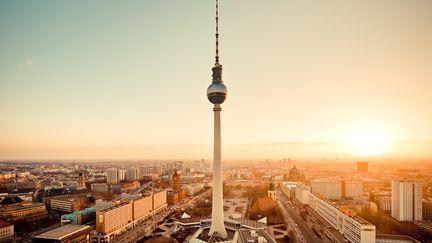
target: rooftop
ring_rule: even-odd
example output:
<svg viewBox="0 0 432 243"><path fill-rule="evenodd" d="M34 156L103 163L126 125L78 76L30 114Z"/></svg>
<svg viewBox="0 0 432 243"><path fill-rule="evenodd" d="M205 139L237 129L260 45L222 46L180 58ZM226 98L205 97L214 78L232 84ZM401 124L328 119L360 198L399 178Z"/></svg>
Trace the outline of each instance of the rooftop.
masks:
<svg viewBox="0 0 432 243"><path fill-rule="evenodd" d="M70 237L74 235L74 234L78 234L82 233L83 234L87 232L88 230L89 232L94 228L90 227L92 226L67 224L61 227L52 230L41 234L34 237L37 238L47 239L62 240L66 238L66 237Z"/></svg>
<svg viewBox="0 0 432 243"><path fill-rule="evenodd" d="M12 225L12 224L6 221L0 220L0 228L4 228Z"/></svg>

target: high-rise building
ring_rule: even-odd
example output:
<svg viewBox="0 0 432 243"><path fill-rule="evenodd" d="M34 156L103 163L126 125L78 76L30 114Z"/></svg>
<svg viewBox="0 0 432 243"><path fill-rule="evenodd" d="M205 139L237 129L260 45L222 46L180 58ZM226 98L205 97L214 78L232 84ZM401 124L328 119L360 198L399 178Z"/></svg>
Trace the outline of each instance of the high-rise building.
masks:
<svg viewBox="0 0 432 243"><path fill-rule="evenodd" d="M118 181L121 182L126 180L126 170L123 169L119 169L118 172Z"/></svg>
<svg viewBox="0 0 432 243"><path fill-rule="evenodd" d="M428 198L430 199L423 199L422 202L422 211L423 219L426 220L432 220L432 199Z"/></svg>
<svg viewBox="0 0 432 243"><path fill-rule="evenodd" d="M368 171L368 166L369 162L367 161L357 161L357 172L363 173L367 173Z"/></svg>
<svg viewBox="0 0 432 243"><path fill-rule="evenodd" d="M397 220L402 221L411 221L422 220L422 187L420 182L409 180L393 180L392 185L391 216Z"/></svg>
<svg viewBox="0 0 432 243"><path fill-rule="evenodd" d="M342 198L352 198L354 199L359 198L362 196L363 196L364 191L363 187L363 183L362 181L346 180L341 180L342 186Z"/></svg>
<svg viewBox="0 0 432 243"><path fill-rule="evenodd" d="M117 169L115 168L110 168L105 171L105 172L107 180L108 185L109 184L113 184L118 182L118 180Z"/></svg>
<svg viewBox="0 0 432 243"><path fill-rule="evenodd" d="M140 178L142 178L146 175L149 174L149 169L148 165L143 165L139 167L139 172Z"/></svg>
<svg viewBox="0 0 432 243"><path fill-rule="evenodd" d="M126 180L128 181L132 181L140 179L138 177L138 171L136 167L131 167L126 170Z"/></svg>

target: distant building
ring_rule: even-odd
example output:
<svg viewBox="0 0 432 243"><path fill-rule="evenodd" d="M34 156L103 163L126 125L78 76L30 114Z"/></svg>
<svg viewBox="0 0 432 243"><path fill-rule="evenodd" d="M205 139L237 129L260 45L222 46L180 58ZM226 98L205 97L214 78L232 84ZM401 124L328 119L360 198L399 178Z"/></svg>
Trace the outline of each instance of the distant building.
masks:
<svg viewBox="0 0 432 243"><path fill-rule="evenodd" d="M392 205L391 216L399 221L418 221L422 220L422 187L420 182L413 181L407 180L392 180L392 194L391 207Z"/></svg>
<svg viewBox="0 0 432 243"><path fill-rule="evenodd" d="M323 197L327 199L337 200L342 199L342 185L341 181L337 180L315 180L311 182L311 189L312 193L321 195Z"/></svg>
<svg viewBox="0 0 432 243"><path fill-rule="evenodd" d="M78 225L68 224L52 230L32 237L32 243L50 243L48 242L57 243L82 242L90 242L91 233L94 229L90 226L82 225Z"/></svg>
<svg viewBox="0 0 432 243"><path fill-rule="evenodd" d="M106 175L107 181L108 184L112 184L117 183L119 182L118 178L117 169L115 168L110 168L105 171Z"/></svg>
<svg viewBox="0 0 432 243"><path fill-rule="evenodd" d="M323 179L319 179L311 182L311 189L313 193L318 194L326 198L326 199L337 200L345 198L357 199L363 196L364 189L363 188L363 181L347 180L341 180Z"/></svg>
<svg viewBox="0 0 432 243"><path fill-rule="evenodd" d="M290 170L288 175L285 175L285 180L292 181L302 181L306 178L305 177L296 166L295 163L292 168Z"/></svg>
<svg viewBox="0 0 432 243"><path fill-rule="evenodd" d="M369 162L367 161L357 161L357 172L362 173L368 173L368 168Z"/></svg>
<svg viewBox="0 0 432 243"><path fill-rule="evenodd" d="M167 203L170 205L177 203L186 197L187 192L181 187L180 182L180 174L176 169L174 173L172 176L172 190L168 190L167 193Z"/></svg>
<svg viewBox="0 0 432 243"><path fill-rule="evenodd" d="M267 191L267 196L273 200L274 201L276 201L276 188L275 184L272 179L271 177L271 179L268 190Z"/></svg>
<svg viewBox="0 0 432 243"><path fill-rule="evenodd" d="M131 167L126 170L126 180L129 181L134 181L139 179L138 175L138 171L136 167Z"/></svg>
<svg viewBox="0 0 432 243"><path fill-rule="evenodd" d="M423 199L422 202L422 208L423 220L432 220L432 199L427 199L429 200Z"/></svg>
<svg viewBox="0 0 432 243"><path fill-rule="evenodd" d="M310 194L309 188L302 184L298 185L297 185L295 189L295 198L302 204L308 204L309 202L309 192Z"/></svg>
<svg viewBox="0 0 432 243"><path fill-rule="evenodd" d="M141 179L142 177L143 179L144 175L149 174L149 169L148 165L143 165L139 167L139 173Z"/></svg>
<svg viewBox="0 0 432 243"><path fill-rule="evenodd" d="M376 237L376 243L421 243L421 242L407 235L395 235L381 234L377 234Z"/></svg>
<svg viewBox="0 0 432 243"><path fill-rule="evenodd" d="M140 185L141 184L137 181L132 181L130 182L122 182L111 185L111 187L110 189L113 193L118 194L131 191L132 190L137 189Z"/></svg>
<svg viewBox="0 0 432 243"><path fill-rule="evenodd" d="M1 220L0 221L0 241L1 243L6 242L12 242L14 237L14 225L8 222Z"/></svg>
<svg viewBox="0 0 432 243"><path fill-rule="evenodd" d="M342 198L352 198L354 199L362 197L364 192L363 187L363 181L341 180L342 192Z"/></svg>
<svg viewBox="0 0 432 243"><path fill-rule="evenodd" d="M108 190L108 185L105 183L92 183L91 186L91 190L95 192L108 192L109 188Z"/></svg>
<svg viewBox="0 0 432 243"><path fill-rule="evenodd" d="M78 179L78 187L81 188L86 189L86 181L84 175L81 173L80 172Z"/></svg>
<svg viewBox="0 0 432 243"><path fill-rule="evenodd" d="M119 169L118 172L118 182L121 182L126 180L126 170L122 169Z"/></svg>
<svg viewBox="0 0 432 243"><path fill-rule="evenodd" d="M88 206L89 202L89 197L82 195L77 196L71 195L67 195L63 196L58 196L50 198L50 209L59 211L68 212L74 212L84 208Z"/></svg>
<svg viewBox="0 0 432 243"><path fill-rule="evenodd" d="M378 207L385 213L390 214L391 212L391 196L383 195L378 195L376 198L377 204L378 202Z"/></svg>

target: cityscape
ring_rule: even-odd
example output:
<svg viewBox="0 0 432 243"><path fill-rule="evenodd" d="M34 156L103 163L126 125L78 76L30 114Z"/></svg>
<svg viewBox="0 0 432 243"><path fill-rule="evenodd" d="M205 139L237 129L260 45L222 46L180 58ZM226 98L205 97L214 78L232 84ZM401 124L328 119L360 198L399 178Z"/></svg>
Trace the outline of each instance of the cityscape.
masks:
<svg viewBox="0 0 432 243"><path fill-rule="evenodd" d="M432 242L432 2L419 0L409 1L395 0L351 2L335 1L298 2L290 1L231 1L221 0L165 2L135 1L0 1L0 115L0 242L33 243L159 243L214 243L407 243Z"/></svg>

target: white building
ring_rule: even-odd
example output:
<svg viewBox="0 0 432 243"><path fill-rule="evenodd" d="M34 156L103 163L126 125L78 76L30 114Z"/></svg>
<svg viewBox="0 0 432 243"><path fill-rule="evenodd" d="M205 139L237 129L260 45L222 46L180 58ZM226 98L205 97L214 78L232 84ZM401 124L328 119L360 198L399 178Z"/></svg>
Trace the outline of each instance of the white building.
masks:
<svg viewBox="0 0 432 243"><path fill-rule="evenodd" d="M298 185L295 189L295 196L298 201L303 204L308 204L309 202L309 195L310 193L309 188L302 184L300 185Z"/></svg>
<svg viewBox="0 0 432 243"><path fill-rule="evenodd" d="M422 220L422 186L420 182L413 181L407 180L392 180L392 189L391 212L391 216L397 220L402 221L411 221Z"/></svg>
<svg viewBox="0 0 432 243"><path fill-rule="evenodd" d="M136 167L131 167L126 170L126 180L129 181L134 181L139 179L138 175L138 171Z"/></svg>
<svg viewBox="0 0 432 243"><path fill-rule="evenodd" d="M188 184L181 187L184 189L185 189L188 196L193 196L195 195L204 189L204 183L197 183L193 184Z"/></svg>
<svg viewBox="0 0 432 243"><path fill-rule="evenodd" d="M363 182L361 181L342 181L342 197L347 197L355 199L358 198L362 197L364 192L363 186Z"/></svg>
<svg viewBox="0 0 432 243"><path fill-rule="evenodd" d="M119 169L118 172L118 180L119 182L127 180L126 179L126 170L122 169Z"/></svg>
<svg viewBox="0 0 432 243"><path fill-rule="evenodd" d="M331 199L335 200L342 199L342 185L341 181L337 180L315 180L311 182L311 189L312 193L321 195L322 196L327 199Z"/></svg>
<svg viewBox="0 0 432 243"><path fill-rule="evenodd" d="M358 243L375 243L376 233L376 229L374 225L366 221L360 217L356 216L355 212L346 208L341 207L334 203L326 199L321 198L313 193L309 193L309 206L314 210L330 224L334 228L347 238L349 242Z"/></svg>
<svg viewBox="0 0 432 243"><path fill-rule="evenodd" d="M118 181L117 169L115 168L110 168L105 171L105 172L107 180L108 185L109 184L113 184L118 182L119 180Z"/></svg>

